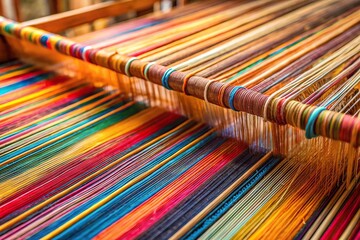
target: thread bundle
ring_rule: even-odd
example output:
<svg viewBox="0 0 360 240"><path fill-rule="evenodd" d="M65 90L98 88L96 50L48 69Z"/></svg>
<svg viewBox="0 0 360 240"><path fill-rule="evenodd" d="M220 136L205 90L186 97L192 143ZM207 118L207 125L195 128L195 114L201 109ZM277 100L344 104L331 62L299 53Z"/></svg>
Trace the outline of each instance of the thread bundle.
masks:
<svg viewBox="0 0 360 240"><path fill-rule="evenodd" d="M359 184L354 180L348 188L337 186L336 181L331 181L327 188L322 187L330 178L317 174L315 161L298 162L290 156L284 160L263 152L252 153L247 146L234 140L218 137L213 129L189 119L157 108L147 108L142 104L130 101L115 93L96 88L85 81L59 75L19 62L12 62L0 66L1 103L0 108L0 176L1 200L0 223L1 239L37 239L41 238L62 239L80 238L123 239L212 238L302 237L306 234L310 236L358 238ZM335 175L336 179L340 180L343 175Z"/></svg>
<svg viewBox="0 0 360 240"><path fill-rule="evenodd" d="M359 11L358 0L338 1L298 1L282 2L272 1L242 2L232 1L207 1L203 3L196 3L170 13L148 16L78 38L81 44L35 29L21 26L3 19L1 23L3 32L84 60L132 76L143 78L172 90L180 91L216 104L262 117L278 124L288 124L305 130L307 139L320 135L350 143L355 146L359 145L360 139L359 128L358 75L359 59Z"/></svg>
<svg viewBox="0 0 360 240"><path fill-rule="evenodd" d="M0 140L1 238L63 239L82 238L115 239L178 239L256 239L323 238L359 239L359 151L360 138L359 65L359 0L297 1L204 1L164 14L152 14L71 40L1 18L1 33L20 39L18 53L30 51L27 41L55 51L104 67L100 68L74 60L78 77L63 76L19 62L13 62L0 66ZM222 129L229 136L235 136L251 144L251 152L245 144L217 136L214 129L156 107L149 108L133 100L145 100L152 106L160 105L205 120ZM117 89L94 87L97 77L115 79ZM261 146L287 153L284 160L265 152ZM174 93L171 89L205 100L201 101ZM217 108L207 102L233 109ZM321 135L341 142L315 137ZM286 124L305 130L293 129ZM123 73L118 75L108 69Z"/></svg>

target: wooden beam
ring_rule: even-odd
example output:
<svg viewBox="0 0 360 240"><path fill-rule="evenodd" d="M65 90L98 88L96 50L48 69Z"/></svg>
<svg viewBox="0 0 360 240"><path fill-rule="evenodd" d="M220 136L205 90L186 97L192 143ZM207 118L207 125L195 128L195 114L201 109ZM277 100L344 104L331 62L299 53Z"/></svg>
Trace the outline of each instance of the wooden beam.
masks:
<svg viewBox="0 0 360 240"><path fill-rule="evenodd" d="M135 10L142 10L147 8L159 0L120 0L118 1L111 1L97 4L86 7L44 17L33 20L27 21L21 24L27 26L31 26L45 30L50 32L57 33L69 28L94 21L99 18L110 17L120 15L129 11Z"/></svg>
<svg viewBox="0 0 360 240"><path fill-rule="evenodd" d="M3 16L4 16L4 11L3 0L0 0L0 15Z"/></svg>
<svg viewBox="0 0 360 240"><path fill-rule="evenodd" d="M51 1L48 1L49 9L50 14L56 14L60 12L61 10L60 5L61 5L60 1L61 3L61 0L55 0Z"/></svg>
<svg viewBox="0 0 360 240"><path fill-rule="evenodd" d="M16 18L15 20L19 22L23 21L22 20L21 7L20 0L13 0L13 3L15 11Z"/></svg>

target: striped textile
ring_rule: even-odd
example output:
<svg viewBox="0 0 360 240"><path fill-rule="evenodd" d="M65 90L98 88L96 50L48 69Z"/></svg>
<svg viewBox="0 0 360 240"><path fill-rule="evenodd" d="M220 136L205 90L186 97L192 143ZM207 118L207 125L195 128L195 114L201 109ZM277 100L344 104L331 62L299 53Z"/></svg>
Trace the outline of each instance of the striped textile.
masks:
<svg viewBox="0 0 360 240"><path fill-rule="evenodd" d="M217 136L215 130L205 125L159 108L149 108L140 103L129 101L116 93L96 88L85 82L46 71L15 61L0 66L0 216L0 239L136 239L167 239L171 237L189 239L213 239L238 237L245 232L250 236L261 236L255 230L267 232L260 228L268 223L256 227L257 214L269 209L268 203L284 199L279 205L279 209L286 206L288 200L312 180L304 169L299 175L299 168L286 161L265 152L251 152L245 144ZM359 184L353 184L351 189L335 188L330 195L316 195L321 201L312 203L308 217L310 225L298 226L287 236L298 237L314 232L312 226L317 226L315 219L328 218L329 223L319 235L325 237L346 235L350 238L356 238L359 230L357 220L359 205ZM322 213L329 209L337 209L332 215ZM247 226L256 226L250 231L246 230ZM288 191L289 185L294 190Z"/></svg>

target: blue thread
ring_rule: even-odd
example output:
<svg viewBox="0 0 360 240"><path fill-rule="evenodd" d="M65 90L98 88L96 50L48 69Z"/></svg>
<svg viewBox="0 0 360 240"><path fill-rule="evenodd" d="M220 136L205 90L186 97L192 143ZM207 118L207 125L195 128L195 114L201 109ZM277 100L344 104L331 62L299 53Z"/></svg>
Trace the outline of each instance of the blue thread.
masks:
<svg viewBox="0 0 360 240"><path fill-rule="evenodd" d="M36 76L30 77L22 81L16 82L12 84L8 84L7 86L1 88L0 91L0 97L5 94L7 94L11 92L19 89L44 80L48 78L53 77L53 75L49 73L43 73L45 74L40 74Z"/></svg>
<svg viewBox="0 0 360 240"><path fill-rule="evenodd" d="M313 138L317 136L314 131L314 128L315 122L322 111L326 110L326 108L324 107L318 107L312 112L306 125L305 132L305 137L309 139Z"/></svg>
<svg viewBox="0 0 360 240"><path fill-rule="evenodd" d="M235 181L241 176L263 156L262 154L255 155L251 155L248 150L241 154L217 173L200 188L186 199L184 200L172 210L168 213L158 222L151 228L138 237L138 239L146 239L150 240L163 239L168 239L189 221L201 211L219 195L224 191Z"/></svg>
<svg viewBox="0 0 360 240"><path fill-rule="evenodd" d="M91 47L89 46L85 46L87 47L83 47L81 52L81 56L83 60L88 61L90 60L88 60L86 55L87 51L91 50Z"/></svg>
<svg viewBox="0 0 360 240"><path fill-rule="evenodd" d="M170 86L169 85L169 78L171 74L172 73L176 70L172 68L170 68L166 70L163 76L161 81L163 86L168 89L171 90L172 90Z"/></svg>
<svg viewBox="0 0 360 240"><path fill-rule="evenodd" d="M101 231L132 210L144 201L192 167L212 151L223 143L222 140L211 142L216 138L216 134L212 134L167 163L155 172L119 195L111 201L87 216L82 220L78 222L60 234L54 239L71 238L75 233L78 238L86 236L95 236ZM199 130L195 135L190 137L184 142L178 144L176 148L150 162L146 169L142 169L133 173L120 181L115 185L95 198L88 201L70 213L36 234L31 238L36 239L47 234L78 214L82 212L87 208L118 189L132 179L147 171L155 166L206 132L209 129L205 127ZM144 193L140 198L136 193L140 191ZM89 222L94 223L90 228L86 227ZM80 234L78 234L78 229L85 230ZM203 149L197 151L194 153L196 149ZM98 222L100 216L102 216L101 220ZM112 211L107 210L112 209Z"/></svg>
<svg viewBox="0 0 360 240"><path fill-rule="evenodd" d="M86 46L84 47L82 47L80 51L81 57L81 59L85 60L86 61L87 61L86 57L86 53L88 49L88 47Z"/></svg>
<svg viewBox="0 0 360 240"><path fill-rule="evenodd" d="M130 77L131 77L130 72L130 66L133 61L137 60L137 58L133 57L131 58L127 61L127 62L125 66L125 74Z"/></svg>
<svg viewBox="0 0 360 240"><path fill-rule="evenodd" d="M78 45L77 52L78 53L76 53L78 58L81 59L83 59L84 49L86 47L84 47L80 45Z"/></svg>
<svg viewBox="0 0 360 240"><path fill-rule="evenodd" d="M231 91L229 95L229 106L232 110L237 111L237 109L235 109L234 104L234 99L236 94L239 89L246 89L245 87L241 86L235 86Z"/></svg>
<svg viewBox="0 0 360 240"><path fill-rule="evenodd" d="M45 47L47 47L47 42L49 37L46 35L42 35L40 38L40 43Z"/></svg>
<svg viewBox="0 0 360 240"><path fill-rule="evenodd" d="M250 189L263 179L264 176L279 163L280 159L272 157L257 170L247 179L223 201L194 226L194 227L181 238L179 239L186 239L193 240L197 239L212 225L231 208L233 207L235 203L239 201Z"/></svg>

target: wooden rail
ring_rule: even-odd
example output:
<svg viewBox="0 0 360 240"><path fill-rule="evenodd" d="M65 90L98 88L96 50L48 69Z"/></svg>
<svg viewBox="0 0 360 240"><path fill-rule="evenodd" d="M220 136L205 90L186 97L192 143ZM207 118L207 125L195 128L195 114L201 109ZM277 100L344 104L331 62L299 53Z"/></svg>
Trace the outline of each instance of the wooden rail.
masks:
<svg viewBox="0 0 360 240"><path fill-rule="evenodd" d="M69 28L78 26L79 25L92 22L100 18L117 16L126 13L130 11L138 11L145 10L151 7L155 3L160 1L158 0L113 0L115 1L110 1L96 4L89 6L61 13L59 13L44 17L28 21L22 23L22 25L27 26L31 26L54 33L58 33ZM9 60L13 57L6 42L4 38L0 36L0 62L4 62Z"/></svg>
<svg viewBox="0 0 360 240"><path fill-rule="evenodd" d="M37 28L55 33L57 33L69 28L94 21L100 18L116 16L132 11L143 10L150 7L159 0L119 0L117 1L112 1L100 3L85 7L73 10L44 17L32 20L22 23L23 25L28 26L32 26Z"/></svg>

